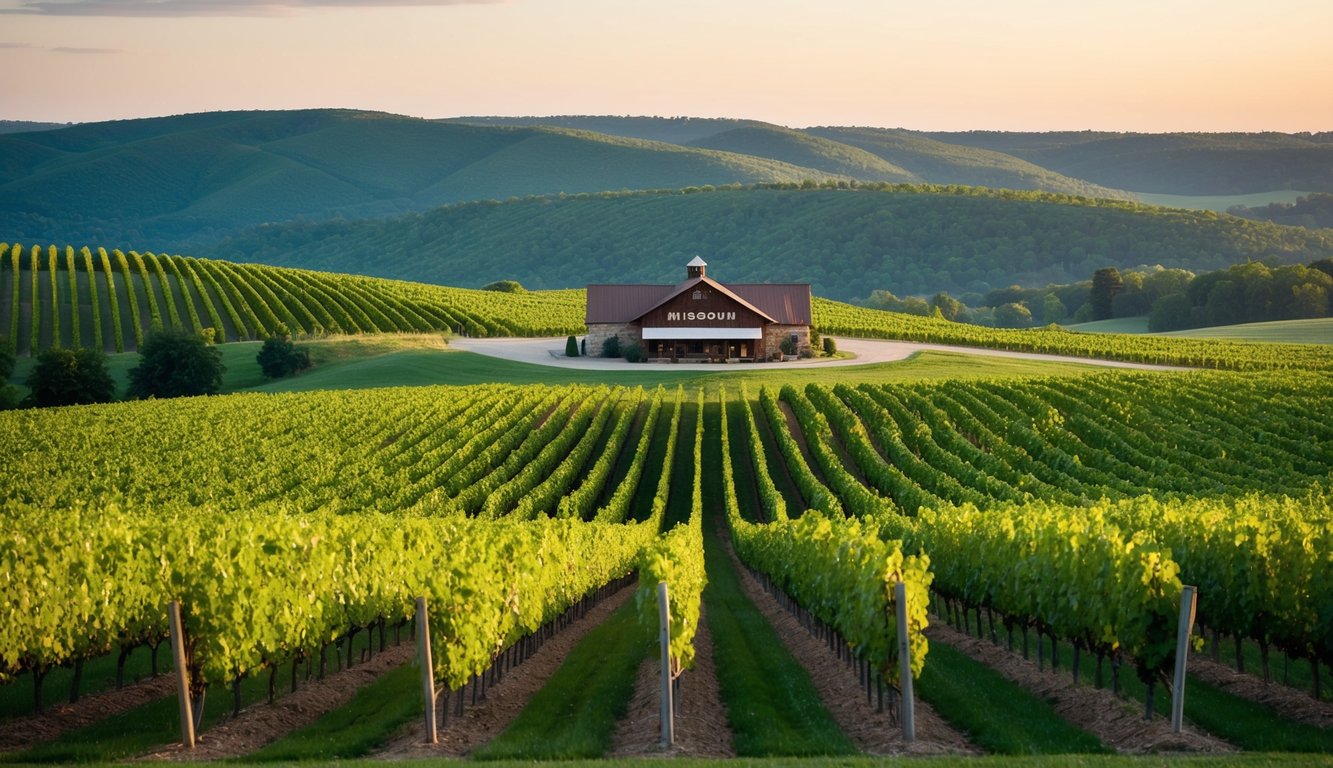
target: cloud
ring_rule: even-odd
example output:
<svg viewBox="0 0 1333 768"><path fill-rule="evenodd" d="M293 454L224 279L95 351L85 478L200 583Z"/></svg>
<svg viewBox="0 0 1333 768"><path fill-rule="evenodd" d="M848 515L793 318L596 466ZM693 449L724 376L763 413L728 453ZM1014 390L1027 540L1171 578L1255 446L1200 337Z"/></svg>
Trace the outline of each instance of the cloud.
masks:
<svg viewBox="0 0 1333 768"><path fill-rule="evenodd" d="M445 6L501 2L505 0L0 0L0 14L19 14L65 16L170 17L213 16L273 16L288 15L310 8L364 8Z"/></svg>

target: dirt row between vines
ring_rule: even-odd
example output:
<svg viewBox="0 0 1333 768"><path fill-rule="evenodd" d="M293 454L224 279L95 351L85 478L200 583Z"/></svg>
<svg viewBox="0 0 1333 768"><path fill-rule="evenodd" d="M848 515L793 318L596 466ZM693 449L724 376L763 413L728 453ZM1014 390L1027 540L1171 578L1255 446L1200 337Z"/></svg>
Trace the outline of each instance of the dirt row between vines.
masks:
<svg viewBox="0 0 1333 768"><path fill-rule="evenodd" d="M1228 753L1237 751L1235 747L1211 735L1186 728L1179 734L1172 734L1169 721L1159 716L1150 721L1145 721L1139 708L1117 696L1109 690L1074 683L1067 671L1040 669L1035 662L992 642L963 634L936 617L925 633L932 642L943 642L997 671L1003 676L1038 697L1051 703L1057 714L1073 725L1093 734L1109 747L1123 754L1168 753Z"/></svg>
<svg viewBox="0 0 1333 768"><path fill-rule="evenodd" d="M1315 699L1306 691L1278 683L1265 683L1262 678L1252 674L1238 672L1233 668L1200 656L1190 656L1188 661L1190 673L1200 679L1232 695L1269 706L1283 718L1327 729L1333 727L1333 704Z"/></svg>
<svg viewBox="0 0 1333 768"><path fill-rule="evenodd" d="M485 689L485 697L472 706L471 691L465 689L466 707L462 716L456 716L451 706L453 699L441 695L439 707L442 721L444 707L450 706L447 719L439 730L439 744L432 745L425 743L425 725L419 719L374 757L398 759L428 757L465 757L478 747L495 738L516 719L533 695L543 687L587 633L604 621L635 594L634 585L630 585L600 602L579 619L545 642L532 657L507 671L500 682Z"/></svg>
<svg viewBox="0 0 1333 768"><path fill-rule="evenodd" d="M374 682L387 672L411 661L415 652L415 643L405 640L401 645L390 646L367 660L321 679L300 684L296 691L282 695L271 704L263 702L244 707L239 714L202 732L199 736L194 750L188 750L180 743L142 756L150 760L206 760L239 757L255 751L317 720L325 714L350 702L360 689Z"/></svg>
<svg viewBox="0 0 1333 768"><path fill-rule="evenodd" d="M766 591L736 556L728 541L727 550L738 572L744 593L775 629L790 653L808 672L823 704L843 731L861 752L878 755L977 754L978 750L919 697L915 705L916 740L910 745L903 741L900 723L886 711L880 712L874 704L869 703L855 671L840 660L828 646L810 633Z"/></svg>
<svg viewBox="0 0 1333 768"><path fill-rule="evenodd" d="M708 627L705 609L701 607L698 627L694 640L696 665L680 677L679 690L675 697L674 746L667 751L661 748L661 666L660 653L653 654L639 667L634 693L625 716L618 725L609 757L658 756L666 755L705 758L727 758L735 756L727 715L716 673L711 633Z"/></svg>
<svg viewBox="0 0 1333 768"><path fill-rule="evenodd" d="M171 694L174 689L174 674L167 673L129 685L119 690L109 690L83 696L74 704L62 703L51 706L42 714L20 717L0 723L0 753L26 750L40 743L52 741L67 732L89 726L107 718L133 709Z"/></svg>

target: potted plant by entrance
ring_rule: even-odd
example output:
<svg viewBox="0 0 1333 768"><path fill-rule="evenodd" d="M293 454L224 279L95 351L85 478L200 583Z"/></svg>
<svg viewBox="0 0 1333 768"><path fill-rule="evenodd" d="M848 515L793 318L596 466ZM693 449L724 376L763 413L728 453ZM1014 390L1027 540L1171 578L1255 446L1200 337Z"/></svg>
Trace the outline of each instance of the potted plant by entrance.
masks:
<svg viewBox="0 0 1333 768"><path fill-rule="evenodd" d="M789 336L781 342L780 347L785 361L791 361L797 359L797 354L798 350L796 340Z"/></svg>

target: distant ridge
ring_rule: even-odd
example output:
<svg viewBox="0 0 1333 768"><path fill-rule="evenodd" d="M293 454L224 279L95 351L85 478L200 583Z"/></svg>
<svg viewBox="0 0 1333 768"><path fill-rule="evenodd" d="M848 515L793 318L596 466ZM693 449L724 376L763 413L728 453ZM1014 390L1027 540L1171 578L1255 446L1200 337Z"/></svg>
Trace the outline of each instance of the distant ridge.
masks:
<svg viewBox="0 0 1333 768"><path fill-rule="evenodd" d="M542 194L832 178L830 174L769 159L564 129L484 127L349 110L307 110L275 112L222 112L77 125L55 131L0 136L0 228L25 240L89 239L127 248L132 242L190 243L266 222L382 216L454 202Z"/></svg>
<svg viewBox="0 0 1333 768"><path fill-rule="evenodd" d="M1099 267L1159 264L1197 270L1218 269L1249 260L1311 261L1333 255L1333 233L1285 227L1207 212L1157 208L1128 202L968 187L833 184L823 187L792 184L531 198L501 203L468 203L382 220L292 224L255 229L200 251L211 257L473 287L504 278L517 279L530 289L573 288L593 282L675 282L677 266L694 254L703 254L723 282L810 282L815 294L841 300L867 297L876 288L902 295L954 291L984 291L1017 283L1035 285L1084 281Z"/></svg>
<svg viewBox="0 0 1333 768"><path fill-rule="evenodd" d="M0 134L16 133L53 130L66 127L72 124L49 122L17 121L10 120L0 120Z"/></svg>

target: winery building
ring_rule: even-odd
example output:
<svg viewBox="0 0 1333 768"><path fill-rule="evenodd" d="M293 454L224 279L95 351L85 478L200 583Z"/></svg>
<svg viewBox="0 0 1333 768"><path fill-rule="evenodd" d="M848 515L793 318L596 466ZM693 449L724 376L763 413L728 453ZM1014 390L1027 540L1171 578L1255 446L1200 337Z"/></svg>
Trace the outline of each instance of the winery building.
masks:
<svg viewBox="0 0 1333 768"><path fill-rule="evenodd" d="M810 348L811 296L809 284L721 284L706 275L706 263L697 256L687 264L686 280L676 285L646 285L642 284L592 285L587 286L587 354L599 356L607 339L618 337L622 349L637 342L650 360L746 361L769 360L782 355L781 344L791 338L799 350Z"/></svg>

